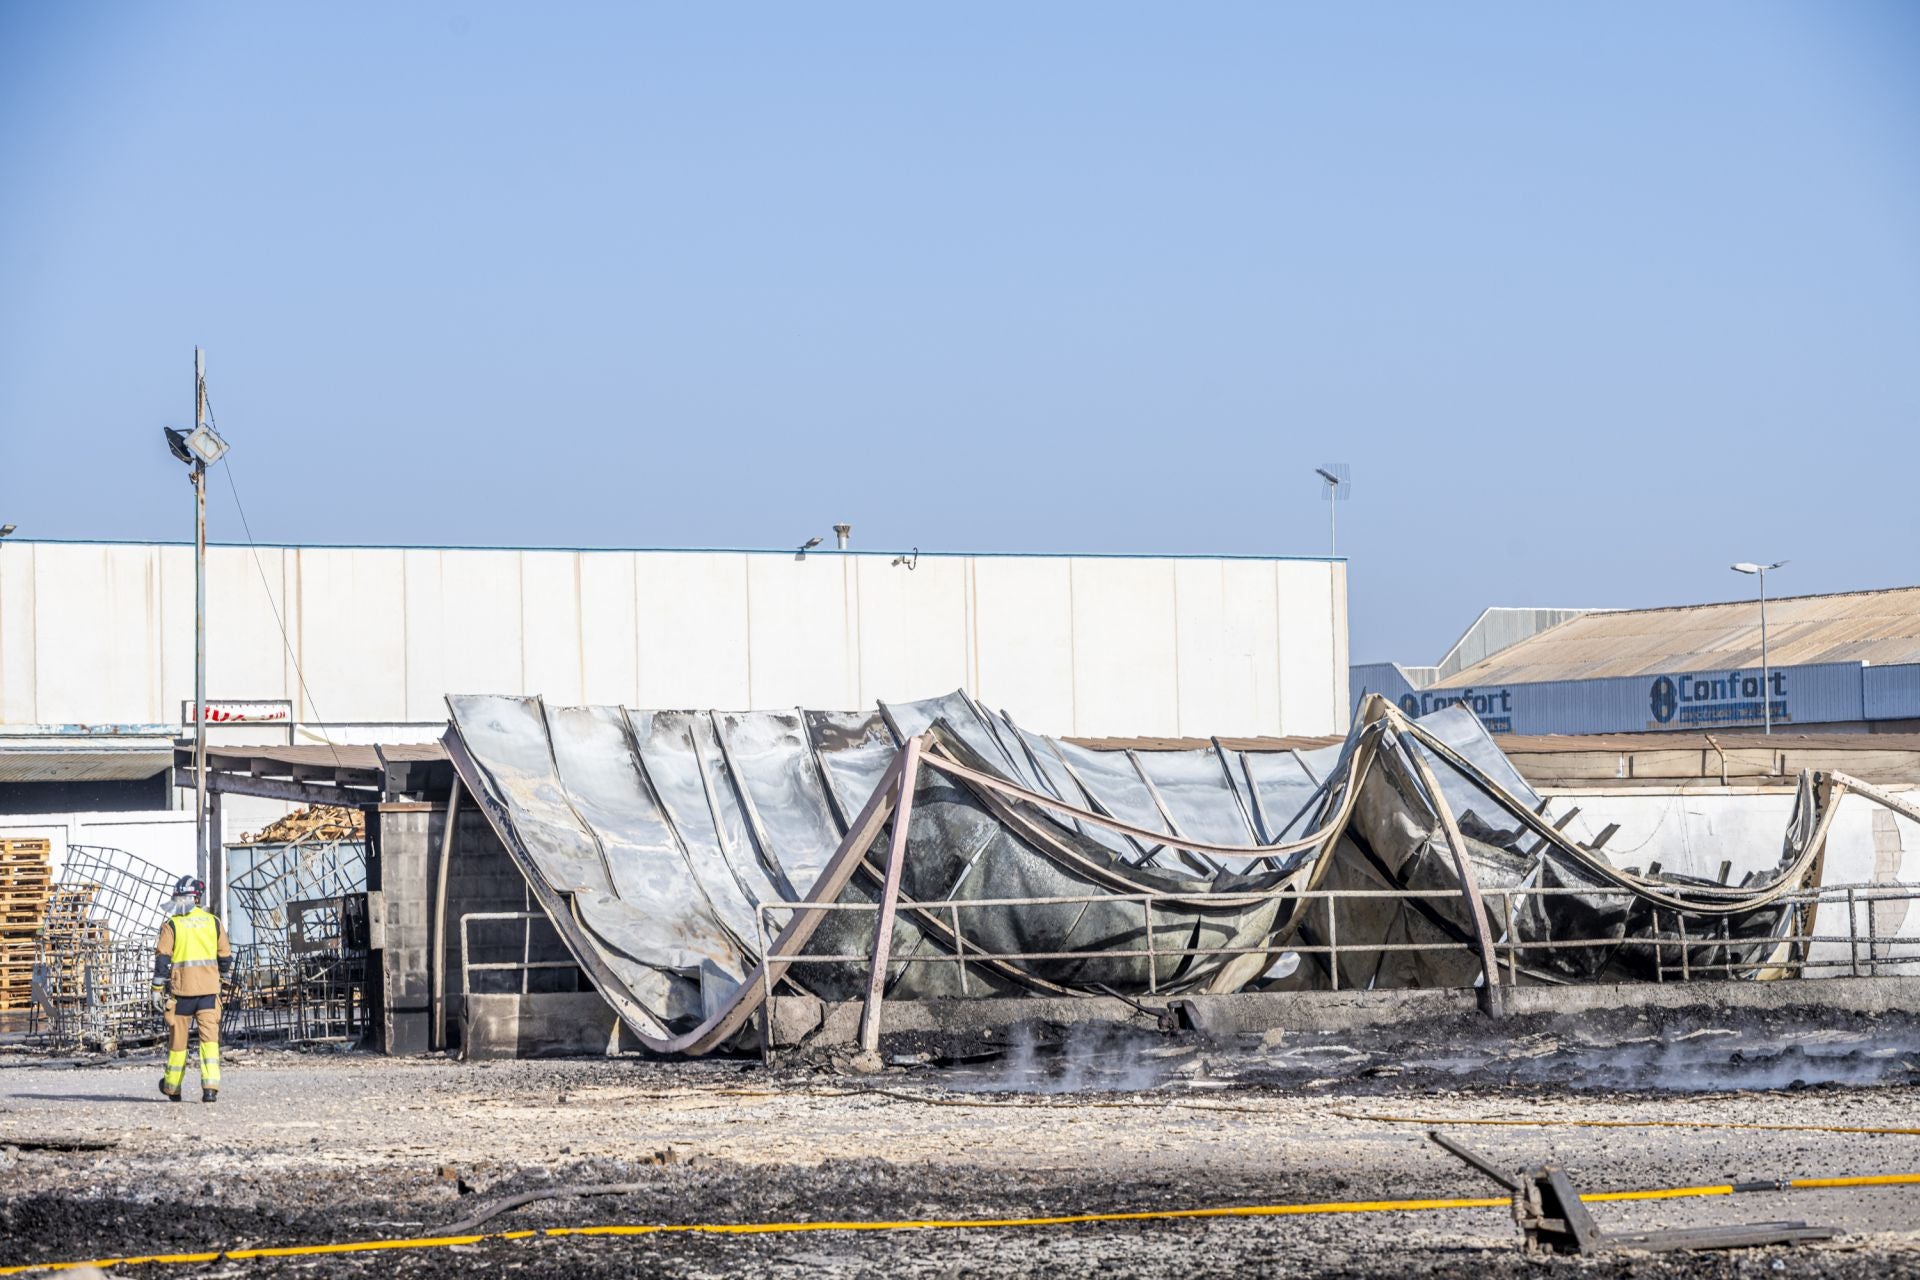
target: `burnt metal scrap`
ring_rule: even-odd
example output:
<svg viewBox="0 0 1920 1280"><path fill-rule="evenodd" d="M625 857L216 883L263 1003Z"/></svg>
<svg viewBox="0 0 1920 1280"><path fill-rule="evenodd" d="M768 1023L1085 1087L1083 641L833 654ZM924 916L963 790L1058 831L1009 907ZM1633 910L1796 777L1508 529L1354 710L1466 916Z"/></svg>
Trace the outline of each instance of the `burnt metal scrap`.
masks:
<svg viewBox="0 0 1920 1280"><path fill-rule="evenodd" d="M1511 981L1663 980L1668 972L1765 979L1800 972L1813 933L1805 890L1818 886L1825 840L1840 796L1855 789L1914 818L1911 808L1840 775L1805 775L1777 863L1736 885L1625 870L1548 822L1543 805L1470 714L1455 707L1414 722L1379 697L1366 700L1345 743L1313 751L1101 751L1029 732L960 694L861 712L645 712L618 707L549 707L535 697L453 696L446 745L455 766L584 972L642 1042L655 1051L701 1053L733 1040L776 987L836 999L908 998L1026 993L1159 995L1282 987L1478 986L1491 1012Z"/></svg>
<svg viewBox="0 0 1920 1280"><path fill-rule="evenodd" d="M1619 1249L1647 1252L1676 1252L1793 1245L1832 1239L1840 1234L1835 1228L1810 1226L1802 1221L1779 1221L1633 1232L1602 1231L1565 1170L1552 1161L1510 1174L1479 1152L1435 1129L1427 1134L1431 1140L1513 1194L1512 1212L1529 1254L1590 1254ZM1725 1184L1725 1194L1792 1190L1793 1182L1751 1181Z"/></svg>
<svg viewBox="0 0 1920 1280"><path fill-rule="evenodd" d="M228 850L235 869L228 890L238 914L246 919L246 940L235 947L236 994L227 1011L225 1029L231 1039L308 1041L353 1038L364 1028L369 941L366 884L366 844L340 809L299 810L273 825L297 837L289 841L257 840Z"/></svg>
<svg viewBox="0 0 1920 1280"><path fill-rule="evenodd" d="M167 913L174 878L157 866L125 851L95 846L69 845L36 941L32 1034L55 1048L117 1048L153 1042L165 1033L151 994L154 940Z"/></svg>
<svg viewBox="0 0 1920 1280"><path fill-rule="evenodd" d="M223 1034L228 1043L354 1037L364 1026L368 944L363 843L325 837L302 842L238 846L242 867L228 887L239 912L232 995L223 1005ZM166 1030L152 994L153 945L168 912L176 876L130 852L105 847L69 845L36 942L30 1038L54 1050L115 1050L163 1040Z"/></svg>

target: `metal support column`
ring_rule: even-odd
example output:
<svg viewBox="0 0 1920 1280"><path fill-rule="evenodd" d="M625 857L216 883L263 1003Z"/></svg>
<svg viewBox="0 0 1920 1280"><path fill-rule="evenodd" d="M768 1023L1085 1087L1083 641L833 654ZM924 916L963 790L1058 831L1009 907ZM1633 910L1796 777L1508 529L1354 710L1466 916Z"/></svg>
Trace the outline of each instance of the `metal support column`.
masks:
<svg viewBox="0 0 1920 1280"><path fill-rule="evenodd" d="M450 864L454 848L463 783L456 777L449 793L436 871L434 910L430 941L429 964L432 977L430 1046L437 1050L447 1049L444 1012L446 952L445 926Z"/></svg>
<svg viewBox="0 0 1920 1280"><path fill-rule="evenodd" d="M1482 1011L1495 1018L1504 1017L1504 1000L1497 961L1494 954L1490 926L1474 868L1464 839L1434 774L1422 754L1418 741L1405 740L1406 752L1432 802L1452 852L1482 968L1482 983L1479 996Z"/></svg>
<svg viewBox="0 0 1920 1280"><path fill-rule="evenodd" d="M867 1069L877 1069L882 1003L898 901L921 747L921 738L913 737L906 742L903 766L896 787L891 837L876 925L865 1005L862 1016L860 1061Z"/></svg>

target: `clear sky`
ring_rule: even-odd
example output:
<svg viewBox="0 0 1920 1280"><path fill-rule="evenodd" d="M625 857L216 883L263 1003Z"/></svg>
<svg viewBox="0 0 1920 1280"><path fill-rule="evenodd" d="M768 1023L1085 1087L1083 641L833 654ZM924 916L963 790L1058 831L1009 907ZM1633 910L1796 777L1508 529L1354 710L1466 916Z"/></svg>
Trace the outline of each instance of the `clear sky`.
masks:
<svg viewBox="0 0 1920 1280"><path fill-rule="evenodd" d="M191 416L191 347L206 346L213 402L255 536L263 541L788 547L847 519L861 548L1321 554L1328 542L1314 465L1351 462L1355 496L1340 511L1356 660L1432 661L1485 604L1636 605L1733 598L1751 590L1729 561L1790 558L1781 593L1920 583L1920 3L1565 4L329 5L0 3L0 516L27 537L190 537L190 493L157 428ZM213 536L240 537L225 478L214 479Z"/></svg>

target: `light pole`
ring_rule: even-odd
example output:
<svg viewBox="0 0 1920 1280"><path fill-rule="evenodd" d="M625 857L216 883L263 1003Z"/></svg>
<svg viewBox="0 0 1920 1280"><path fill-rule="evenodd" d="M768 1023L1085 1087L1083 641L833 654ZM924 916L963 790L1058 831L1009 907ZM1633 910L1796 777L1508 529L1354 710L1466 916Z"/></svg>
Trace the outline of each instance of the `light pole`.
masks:
<svg viewBox="0 0 1920 1280"><path fill-rule="evenodd" d="M205 479L207 467L222 458L228 447L208 423L203 350L194 348L194 428L190 433L164 428L171 452L189 467L195 494L196 523L195 556L195 674L193 710L194 728L196 858L196 876L204 882L208 878L210 841L206 821L206 676L205 631L206 522Z"/></svg>
<svg viewBox="0 0 1920 1280"><path fill-rule="evenodd" d="M1346 463L1329 463L1314 469L1324 486L1324 493L1328 503L1330 527L1330 555L1337 555L1337 521L1335 502L1349 498L1351 487L1351 469Z"/></svg>
<svg viewBox="0 0 1920 1280"><path fill-rule="evenodd" d="M1758 576L1760 609L1763 676L1761 696L1763 711L1763 733L1771 735L1771 705L1770 668L1766 613L1766 595L1765 576L1767 572L1784 566L1788 560L1765 565L1749 562L1741 562L1730 566L1733 571Z"/></svg>

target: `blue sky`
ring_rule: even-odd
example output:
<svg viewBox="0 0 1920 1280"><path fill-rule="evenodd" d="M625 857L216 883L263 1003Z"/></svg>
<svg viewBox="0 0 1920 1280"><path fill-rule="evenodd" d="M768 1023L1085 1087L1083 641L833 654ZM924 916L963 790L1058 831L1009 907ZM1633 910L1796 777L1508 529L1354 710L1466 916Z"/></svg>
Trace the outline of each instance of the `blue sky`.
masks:
<svg viewBox="0 0 1920 1280"><path fill-rule="evenodd" d="M30 537L176 538L191 531L188 492L156 429L190 415L192 345L208 347L210 388L255 535L263 541L789 546L845 518L859 547L1322 554L1328 541L1313 465L1351 462L1355 497L1340 511L1356 660L1432 661L1485 604L1632 605L1732 598L1751 590L1730 560L1792 558L1770 584L1783 593L1920 583L1920 5L1888 3L766 6L0 4L0 517ZM223 479L211 502L216 539L240 536Z"/></svg>

